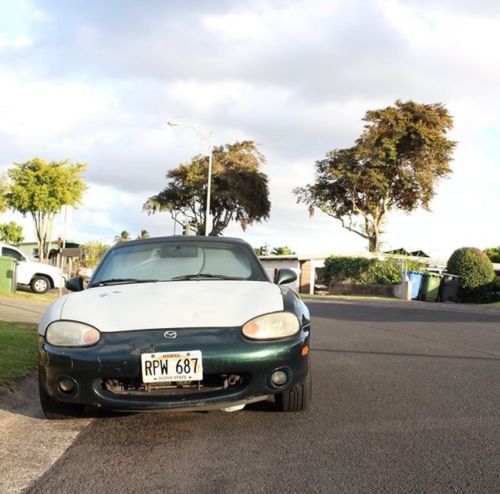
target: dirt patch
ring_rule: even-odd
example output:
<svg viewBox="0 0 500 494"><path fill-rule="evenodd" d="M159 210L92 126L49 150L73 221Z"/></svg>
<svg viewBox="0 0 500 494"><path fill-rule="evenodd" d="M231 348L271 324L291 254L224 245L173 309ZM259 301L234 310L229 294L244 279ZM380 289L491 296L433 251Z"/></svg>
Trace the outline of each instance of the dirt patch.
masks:
<svg viewBox="0 0 500 494"><path fill-rule="evenodd" d="M0 493L18 493L43 474L62 454L70 445L81 430L83 430L92 420L87 418L64 421L50 421L44 418L39 403L37 378L34 374L23 380L0 387Z"/></svg>

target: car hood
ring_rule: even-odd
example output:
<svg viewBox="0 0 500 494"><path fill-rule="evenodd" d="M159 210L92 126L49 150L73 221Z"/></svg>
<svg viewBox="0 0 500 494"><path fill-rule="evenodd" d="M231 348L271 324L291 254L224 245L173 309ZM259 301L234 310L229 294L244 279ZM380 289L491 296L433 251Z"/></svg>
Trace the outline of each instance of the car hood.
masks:
<svg viewBox="0 0 500 494"><path fill-rule="evenodd" d="M269 282L258 281L216 280L190 280L188 281L127 284L92 288L62 297L49 307L40 325L40 333L44 335L46 327L53 321L61 319L85 322L104 332L113 332L143 329L208 327L236 327L261 314L283 310L283 300L280 288L276 285Z"/></svg>

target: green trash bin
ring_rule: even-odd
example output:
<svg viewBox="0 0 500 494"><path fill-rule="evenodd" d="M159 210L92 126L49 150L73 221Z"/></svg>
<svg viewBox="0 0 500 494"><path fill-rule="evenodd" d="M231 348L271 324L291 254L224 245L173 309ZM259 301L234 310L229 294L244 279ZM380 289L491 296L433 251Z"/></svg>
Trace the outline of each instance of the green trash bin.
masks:
<svg viewBox="0 0 500 494"><path fill-rule="evenodd" d="M420 299L430 302L434 302L438 300L441 281L442 276L436 273L423 273L422 280L420 288Z"/></svg>
<svg viewBox="0 0 500 494"><path fill-rule="evenodd" d="M15 278L16 268L16 261L14 258L6 256L0 256L0 293L14 293L16 289L16 282Z"/></svg>

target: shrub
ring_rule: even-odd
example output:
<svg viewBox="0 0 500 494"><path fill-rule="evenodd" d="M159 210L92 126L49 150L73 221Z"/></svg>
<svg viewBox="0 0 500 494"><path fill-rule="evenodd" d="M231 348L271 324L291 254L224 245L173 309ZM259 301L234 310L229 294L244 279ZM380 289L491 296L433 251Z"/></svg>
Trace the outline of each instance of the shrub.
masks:
<svg viewBox="0 0 500 494"><path fill-rule="evenodd" d="M82 245L84 252L84 262L86 267L91 268L95 268L109 248L110 246L100 241L90 241Z"/></svg>
<svg viewBox="0 0 500 494"><path fill-rule="evenodd" d="M480 303L487 303L496 302L500 301L500 277L496 276L492 281L474 289L467 289L461 288L459 293L459 297L461 302Z"/></svg>
<svg viewBox="0 0 500 494"><path fill-rule="evenodd" d="M379 284L391 285L401 283L401 270L400 263L392 259L385 261L361 257L330 256L325 261L325 266L323 272L323 282L328 285L332 282L340 283Z"/></svg>
<svg viewBox="0 0 500 494"><path fill-rule="evenodd" d="M500 301L500 276L496 276L491 282L483 286L479 290L480 292L478 297L480 302L496 302Z"/></svg>
<svg viewBox="0 0 500 494"><path fill-rule="evenodd" d="M488 288L491 290L489 291L500 294L500 276L495 276L495 278L488 284Z"/></svg>
<svg viewBox="0 0 500 494"><path fill-rule="evenodd" d="M386 285L393 285L401 283L401 268L400 264L394 261L386 261L374 260L375 262L370 266L369 275L370 280L369 283L381 284Z"/></svg>
<svg viewBox="0 0 500 494"><path fill-rule="evenodd" d="M447 272L460 276L460 287L467 290L472 290L480 288L493 280L495 275L492 263L485 253L479 249L470 247L464 247L454 251L447 263Z"/></svg>
<svg viewBox="0 0 500 494"><path fill-rule="evenodd" d="M371 259L356 257L350 257L330 256L325 260L323 278L324 283L328 285L332 281L339 283L340 282L351 283L362 283L367 282L367 275Z"/></svg>
<svg viewBox="0 0 500 494"><path fill-rule="evenodd" d="M484 251L485 253L493 263L500 263L500 246L496 247L494 247L485 249Z"/></svg>

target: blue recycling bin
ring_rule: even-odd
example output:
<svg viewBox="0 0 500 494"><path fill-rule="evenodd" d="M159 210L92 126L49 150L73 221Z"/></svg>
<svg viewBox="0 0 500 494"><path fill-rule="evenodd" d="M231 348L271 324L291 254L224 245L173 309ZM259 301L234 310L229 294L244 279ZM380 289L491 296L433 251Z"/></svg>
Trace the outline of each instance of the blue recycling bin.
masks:
<svg viewBox="0 0 500 494"><path fill-rule="evenodd" d="M422 273L414 271L408 271L407 274L412 287L412 297L413 301L418 299L419 293L422 277Z"/></svg>

